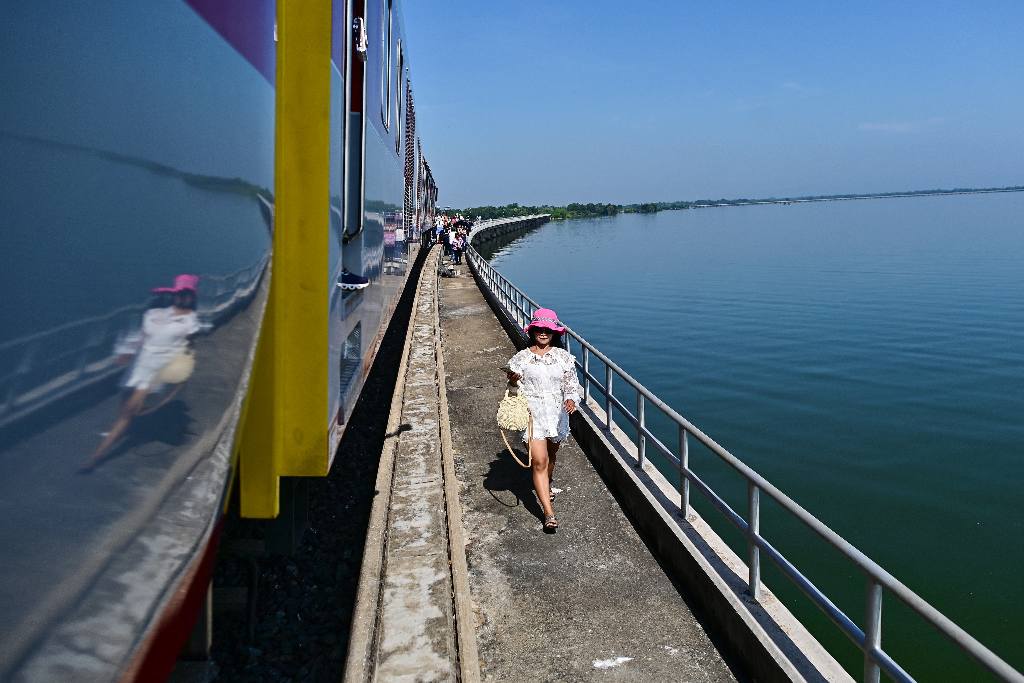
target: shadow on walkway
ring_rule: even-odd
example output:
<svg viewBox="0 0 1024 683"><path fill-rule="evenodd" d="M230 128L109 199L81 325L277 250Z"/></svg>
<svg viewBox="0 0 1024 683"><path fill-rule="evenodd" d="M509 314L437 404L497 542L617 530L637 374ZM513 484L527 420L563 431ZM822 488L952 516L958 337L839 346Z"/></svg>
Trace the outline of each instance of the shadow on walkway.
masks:
<svg viewBox="0 0 1024 683"><path fill-rule="evenodd" d="M503 506L511 508L521 505L541 522L544 518L543 511L535 496L530 471L516 464L506 450L502 449L488 465L489 469L483 477L483 486L494 499ZM516 449L519 456L525 461L528 457L520 449ZM503 493L512 495L498 495Z"/></svg>

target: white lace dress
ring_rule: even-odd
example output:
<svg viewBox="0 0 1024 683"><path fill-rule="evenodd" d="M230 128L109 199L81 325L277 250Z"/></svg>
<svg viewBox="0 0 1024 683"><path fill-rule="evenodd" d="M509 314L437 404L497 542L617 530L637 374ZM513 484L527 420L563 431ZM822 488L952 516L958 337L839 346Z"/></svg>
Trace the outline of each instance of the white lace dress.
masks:
<svg viewBox="0 0 1024 683"><path fill-rule="evenodd" d="M144 315L142 328L141 347L125 384L128 387L144 389L154 392L159 390L162 386L158 378L160 371L173 359L188 348L188 338L200 330L198 317L194 311L178 314L173 307L149 309Z"/></svg>
<svg viewBox="0 0 1024 683"><path fill-rule="evenodd" d="M508 367L521 377L519 384L521 394L527 398L533 420L533 439L549 439L557 443L562 441L569 435L569 418L564 406L564 400L572 399L578 407L581 402L581 390L575 368L573 356L565 349L553 348L541 356L527 349L522 350L510 359ZM524 432L522 439L527 442L529 432Z"/></svg>

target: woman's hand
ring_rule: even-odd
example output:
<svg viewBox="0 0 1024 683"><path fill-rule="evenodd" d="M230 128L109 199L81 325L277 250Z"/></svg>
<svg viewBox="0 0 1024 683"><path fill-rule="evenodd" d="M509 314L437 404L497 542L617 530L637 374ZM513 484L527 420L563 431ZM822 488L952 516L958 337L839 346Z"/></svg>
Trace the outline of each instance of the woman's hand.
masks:
<svg viewBox="0 0 1024 683"><path fill-rule="evenodd" d="M517 384L520 379L521 379L521 375L516 373L511 370L505 370L508 378L508 382L513 385Z"/></svg>
<svg viewBox="0 0 1024 683"><path fill-rule="evenodd" d="M566 399L564 403L565 410L570 415L574 413L576 409L576 405L573 399Z"/></svg>

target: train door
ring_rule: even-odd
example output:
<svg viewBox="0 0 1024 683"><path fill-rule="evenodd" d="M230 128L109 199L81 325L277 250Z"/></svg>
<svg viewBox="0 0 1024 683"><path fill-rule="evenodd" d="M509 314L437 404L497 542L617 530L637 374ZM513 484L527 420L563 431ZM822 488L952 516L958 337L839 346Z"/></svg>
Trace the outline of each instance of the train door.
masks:
<svg viewBox="0 0 1024 683"><path fill-rule="evenodd" d="M339 426L347 420L358 394L364 349L364 323L359 311L366 297L364 284L368 287L372 274L367 267L362 256L362 236L364 228L365 202L364 198L365 128L364 114L366 90L366 77L369 43L367 28L367 0L354 0L351 4L351 39L347 54L349 68L346 95L346 133L344 153L345 179L344 189L345 201L344 225L342 233L343 251L343 274L353 282L353 287L338 290L342 299L344 311L343 340L338 360L338 391L339 399L335 422Z"/></svg>
<svg viewBox="0 0 1024 683"><path fill-rule="evenodd" d="M328 270L325 285L329 292L328 329L328 359L327 364L329 376L334 376L333 369L338 367L344 379L346 348L349 343L349 332L346 328L346 300L349 290L344 288L346 276L343 260L343 246L345 239L345 213L349 203L346 194L346 138L350 91L346 86L346 69L350 61L348 54L352 21L346 0L332 0L331 32L330 113L329 211L330 227L328 238ZM328 401L325 423L328 427L328 460L333 459L341 433L340 425L344 422L343 390L336 381L327 381Z"/></svg>

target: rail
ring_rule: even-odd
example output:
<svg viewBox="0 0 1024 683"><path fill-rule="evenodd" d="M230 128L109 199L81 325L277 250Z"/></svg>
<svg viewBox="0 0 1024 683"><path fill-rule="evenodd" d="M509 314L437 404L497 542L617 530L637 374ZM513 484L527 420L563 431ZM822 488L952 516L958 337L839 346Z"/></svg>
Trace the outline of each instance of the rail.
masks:
<svg viewBox="0 0 1024 683"><path fill-rule="evenodd" d="M102 315L84 318L0 343L0 359L4 359L0 372L0 427L4 427L76 391L124 371L118 364L115 349L121 340L139 327L146 305L124 306ZM227 275L200 277L201 298L197 313L205 329L209 330L234 311L235 307L253 296L268 261L267 257L262 257L251 265ZM73 339L81 340L77 345L68 342Z"/></svg>
<svg viewBox="0 0 1024 683"><path fill-rule="evenodd" d="M963 651L1002 681L1024 683L1024 676L880 566L673 409L582 337L566 325L566 347L571 351L572 341L579 345L582 357L575 362L583 377L584 403L591 398L595 387L603 399L605 418L604 428L610 433L615 426L616 410L636 431L636 466L641 467L647 457L647 448L653 447L678 469L680 477L680 514L685 520L690 514L690 491L695 488L734 526L746 536L749 595L755 600L760 598L762 553L861 650L864 658L863 680L868 683L878 683L881 670L896 681L911 682L915 680L882 647L882 616L883 589L890 592ZM768 496L790 515L801 522L863 572L866 578L867 595L863 630L821 590L760 533L760 502L762 494ZM499 303L507 317L522 329L540 305L498 272L475 249L471 241L479 232L509 221L493 220L478 224L471 233L467 253L468 263ZM748 511L745 519L691 469L688 456L690 438L696 439L746 480ZM649 405L655 408L678 427L678 441L672 449L649 430L646 412ZM615 395L616 380L621 380L637 394L635 413ZM591 372L591 358L596 358L604 367L603 379Z"/></svg>

